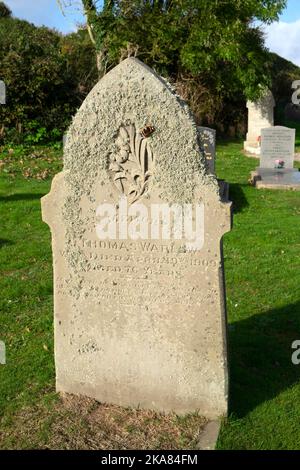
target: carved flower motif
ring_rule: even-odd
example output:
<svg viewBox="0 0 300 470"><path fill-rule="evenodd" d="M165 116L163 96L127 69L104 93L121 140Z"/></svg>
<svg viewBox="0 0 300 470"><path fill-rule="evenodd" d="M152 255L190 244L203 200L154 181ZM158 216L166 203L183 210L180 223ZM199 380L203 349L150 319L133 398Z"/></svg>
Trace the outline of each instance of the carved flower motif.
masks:
<svg viewBox="0 0 300 470"><path fill-rule="evenodd" d="M149 181L151 175L153 160L152 152L146 139L137 132L135 126L131 124L129 125L120 127L116 141L117 153L111 156L111 162L109 168L115 185L121 193L126 195L132 204L144 194L148 187Z"/></svg>

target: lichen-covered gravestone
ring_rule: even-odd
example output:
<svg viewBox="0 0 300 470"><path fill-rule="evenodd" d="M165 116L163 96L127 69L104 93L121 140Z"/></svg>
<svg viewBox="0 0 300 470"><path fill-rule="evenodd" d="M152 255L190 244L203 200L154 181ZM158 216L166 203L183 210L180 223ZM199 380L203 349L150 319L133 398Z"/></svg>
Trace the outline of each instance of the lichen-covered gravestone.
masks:
<svg viewBox="0 0 300 470"><path fill-rule="evenodd" d="M182 413L198 410L204 415L213 418L227 413L227 367L225 302L221 240L224 233L231 229L230 203L222 202L216 177L207 173L204 155L200 151L196 127L187 107L165 81L138 60L130 58L118 65L97 84L82 105L69 129L64 150L64 171L54 178L51 191L42 201L43 220L51 226L54 266L55 351L57 390L89 396L108 403Z"/></svg>

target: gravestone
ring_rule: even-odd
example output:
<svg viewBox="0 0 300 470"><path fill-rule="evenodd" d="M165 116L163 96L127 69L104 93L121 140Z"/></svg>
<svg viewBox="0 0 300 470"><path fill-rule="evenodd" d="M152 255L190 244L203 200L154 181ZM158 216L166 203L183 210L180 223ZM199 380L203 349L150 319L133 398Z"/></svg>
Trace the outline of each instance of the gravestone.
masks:
<svg viewBox="0 0 300 470"><path fill-rule="evenodd" d="M197 126L200 145L200 148L204 154L207 166L208 172L215 175L216 146L216 130L206 127ZM218 179L218 182L220 190L220 194L223 200L229 200L229 184L225 181L221 179Z"/></svg>
<svg viewBox="0 0 300 470"><path fill-rule="evenodd" d="M198 129L200 144L204 152L210 173L215 174L215 167L216 145L216 130L206 127L200 127L199 125Z"/></svg>
<svg viewBox="0 0 300 470"><path fill-rule="evenodd" d="M270 90L267 90L264 94L261 99L256 102L247 101L248 115L248 131L246 139L244 143L244 150L249 153L255 155L260 155L261 150L260 145L261 129L270 127L274 126L274 109L275 103L274 98Z"/></svg>
<svg viewBox="0 0 300 470"><path fill-rule="evenodd" d="M300 189L300 174L298 170L294 168L295 142L295 129L291 129L283 126L277 126L270 128L262 129L261 136L261 146L260 167L255 170L251 175L251 181L259 188L284 189Z"/></svg>
<svg viewBox="0 0 300 470"><path fill-rule="evenodd" d="M204 155L200 149L196 125L187 106L164 80L137 59L128 58L103 77L90 93L77 113L68 132L64 152L64 170L53 179L51 192L42 199L43 220L51 227L54 271L55 355L57 390L92 397L100 401L121 405L182 413L197 411L211 419L227 413L228 377L227 366L225 296L221 242L223 235L231 229L231 203L222 201L216 176L208 174Z"/></svg>
<svg viewBox="0 0 300 470"><path fill-rule="evenodd" d="M5 84L1 79L0 81L0 104L6 104L6 88Z"/></svg>
<svg viewBox="0 0 300 470"><path fill-rule="evenodd" d="M260 166L262 168L272 168L272 169L280 167L284 169L293 169L295 149L295 129L293 129L281 126L276 126L271 128L263 129L262 130ZM278 161L282 162L280 165Z"/></svg>

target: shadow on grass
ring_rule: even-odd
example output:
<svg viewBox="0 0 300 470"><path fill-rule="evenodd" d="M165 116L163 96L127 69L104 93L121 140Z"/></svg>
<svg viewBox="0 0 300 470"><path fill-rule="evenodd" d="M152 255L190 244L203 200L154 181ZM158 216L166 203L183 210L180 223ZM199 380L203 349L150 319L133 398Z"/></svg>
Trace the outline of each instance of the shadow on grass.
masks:
<svg viewBox="0 0 300 470"><path fill-rule="evenodd" d="M272 399L300 380L300 366L292 365L291 356L294 351L291 347L293 341L300 338L300 301L281 308L268 311L234 323L229 326L229 353L230 375L230 395L229 412L240 418L260 404Z"/></svg>
<svg viewBox="0 0 300 470"><path fill-rule="evenodd" d="M4 246L5 245L10 245L14 244L14 242L10 240L6 239L0 238L0 248Z"/></svg>
<svg viewBox="0 0 300 470"><path fill-rule="evenodd" d="M13 201L30 200L40 199L46 194L35 193L37 194L23 193L15 193L17 194L13 194L5 196L0 196L0 201L7 202Z"/></svg>
<svg viewBox="0 0 300 470"><path fill-rule="evenodd" d="M229 146L233 144L240 144L241 146L241 150L243 150L243 145L244 139L242 138L234 137L236 138L228 137L229 138L224 137L222 138L217 139L217 145L225 146Z"/></svg>
<svg viewBox="0 0 300 470"><path fill-rule="evenodd" d="M244 208L249 206L249 204L245 195L243 188L244 184L233 183L229 183L229 200L232 201L233 213L237 213L242 211L243 209Z"/></svg>

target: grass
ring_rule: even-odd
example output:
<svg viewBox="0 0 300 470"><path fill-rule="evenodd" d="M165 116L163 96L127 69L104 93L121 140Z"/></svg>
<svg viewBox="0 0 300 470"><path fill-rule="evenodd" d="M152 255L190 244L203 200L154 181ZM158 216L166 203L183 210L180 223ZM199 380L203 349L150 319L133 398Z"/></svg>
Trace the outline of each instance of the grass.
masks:
<svg viewBox="0 0 300 470"><path fill-rule="evenodd" d="M0 247L0 339L5 341L7 349L7 364L0 367L0 448L63 448L67 449L84 448L122 449L131 448L195 448L200 427L204 424L195 414L184 417L160 415L150 412L128 410L70 396L60 399L54 389L53 339L52 322L52 265L50 231L41 220L40 197L49 191L51 176L62 167L60 150L24 149L5 149L0 156L0 214L1 220ZM234 209L234 228L224 239L224 247L229 328L230 376L230 417L224 421L218 443L218 449L300 449L300 403L300 366L293 366L291 360L291 343L300 337L300 218L300 192L257 190L247 184L250 171L257 167L257 160L242 156L240 142L228 142L218 146L217 170L218 176L230 182L230 195Z"/></svg>
<svg viewBox="0 0 300 470"><path fill-rule="evenodd" d="M240 143L218 146L217 174L230 182L230 198L233 202L234 212L234 228L224 239L225 266L229 323L230 381L230 417L223 425L218 444L219 449L300 449L300 431L298 426L300 415L300 405L297 399L300 393L300 367L294 366L291 361L291 343L300 337L300 261L299 257L300 241L300 192L257 190L247 184L247 178L250 172L257 164L257 160L244 158L240 154Z"/></svg>

